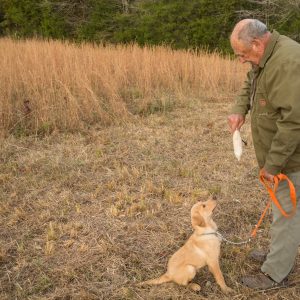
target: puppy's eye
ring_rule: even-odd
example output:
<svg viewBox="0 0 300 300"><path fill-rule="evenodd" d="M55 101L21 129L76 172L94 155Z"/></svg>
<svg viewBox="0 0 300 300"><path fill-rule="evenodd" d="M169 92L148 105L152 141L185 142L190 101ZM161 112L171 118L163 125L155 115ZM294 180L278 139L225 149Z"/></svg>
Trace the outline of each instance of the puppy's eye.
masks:
<svg viewBox="0 0 300 300"><path fill-rule="evenodd" d="M206 206L205 204L202 205L204 209Z"/></svg>

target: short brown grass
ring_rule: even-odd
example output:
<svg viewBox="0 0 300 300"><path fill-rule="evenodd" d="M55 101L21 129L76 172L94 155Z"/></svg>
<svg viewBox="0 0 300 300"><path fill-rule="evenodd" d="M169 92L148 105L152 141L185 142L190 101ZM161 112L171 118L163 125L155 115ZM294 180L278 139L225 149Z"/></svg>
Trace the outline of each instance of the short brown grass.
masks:
<svg viewBox="0 0 300 300"><path fill-rule="evenodd" d="M262 293L250 291L239 285L239 276L259 270L259 265L249 260L246 255L254 247L268 247L270 217L266 217L256 239L250 244L243 246L222 245L221 263L226 282L236 291L233 296L227 297L222 294L207 270L201 270L195 279L203 287L199 294L173 284L140 288L135 283L163 274L168 259L186 240L191 233L190 208L200 198L204 198L211 193L215 193L220 201L215 216L215 220L226 237L235 240L247 238L265 205L267 197L257 178L258 171L252 147L245 147L241 162L237 163L232 150L232 140L227 128L226 118L231 104L230 99L236 88L220 84L202 91L194 81L198 92L187 98L172 90L162 89L166 92L156 99L155 91L147 90L150 102L170 95L183 103L174 106L172 110L163 110L125 122L122 111L118 111L124 122L106 127L92 126L71 134L55 131L41 139L39 135L23 136L8 135L0 144L0 299L36 300L143 299L147 300L168 299L300 299L299 257L295 271L289 276L293 285L286 289ZM98 49L88 45L78 48L57 43L51 43L57 47L57 62L66 63L62 58L71 53L84 57L90 68L96 69L92 62L100 64L91 54L121 57L116 48L103 48L103 53ZM189 57L197 62L203 58L184 52L174 52L164 48L143 49L132 46L118 49L129 55L128 49L136 51L132 63L138 65L145 55L161 53L172 57ZM66 105L59 102L63 99L48 97L43 88L33 87L28 79L24 79L29 86L23 86L32 95L45 95L38 109L43 116L42 105ZM35 65L34 53L38 53L48 42L19 42L26 54L26 47L36 50L24 56L26 62L31 56L33 68L43 68ZM7 69L7 90L1 81L1 93L10 89L22 96L22 92L12 85L12 78L21 78L11 69ZM234 62L213 55L206 58L221 62L219 66L235 66ZM58 129L63 116L69 117L63 109L55 115ZM79 73L74 72L65 78L64 85L73 76L80 78ZM20 64L20 52L11 48L19 58L9 64ZM30 119L38 123L40 115L35 111ZM247 139L248 123L241 134ZM21 111L23 102L19 100L8 105L18 104ZM207 62L203 67L214 76ZM129 66L131 62L120 60L119 64ZM55 77L56 73L49 67L48 74ZM146 83L154 88L153 78ZM111 75L107 70L109 78L116 76L110 68ZM204 76L198 85L204 85L206 80ZM62 92L48 89L49 94ZM42 84L46 78L35 78ZM74 69L76 55L70 69ZM0 61L9 65L7 58ZM4 59L12 54L6 52ZM74 102L83 99L74 97ZM3 40L9 44L13 41ZM55 112L47 109L49 114Z"/></svg>
<svg viewBox="0 0 300 300"><path fill-rule="evenodd" d="M30 133L46 134L55 130L77 130L86 125L116 123L127 119L133 114L145 114L161 110L168 110L179 102L186 101L192 97L211 98L218 98L223 97L224 92L229 93L235 92L241 81L240 71L235 62L221 57L216 53L209 54L204 52L186 51L176 51L163 47L149 47L141 48L136 45L120 46L95 46L89 44L78 45L56 41L21 40L17 41L3 37L0 41L0 103L1 109L0 128L3 136L13 132L19 135Z"/></svg>

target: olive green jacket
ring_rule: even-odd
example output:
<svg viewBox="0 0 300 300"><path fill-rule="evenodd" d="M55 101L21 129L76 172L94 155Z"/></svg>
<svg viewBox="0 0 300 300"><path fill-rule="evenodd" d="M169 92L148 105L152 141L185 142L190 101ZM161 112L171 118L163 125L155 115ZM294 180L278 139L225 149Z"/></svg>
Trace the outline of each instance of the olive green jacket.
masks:
<svg viewBox="0 0 300 300"><path fill-rule="evenodd" d="M248 72L247 79L241 93L237 98L231 113L246 115L250 109L251 115L251 125L253 141L257 160L260 168L264 167L268 172L274 175L280 173L288 173L300 171L300 44L285 36L281 35L277 32L273 31L271 37L261 61L258 67Z"/></svg>

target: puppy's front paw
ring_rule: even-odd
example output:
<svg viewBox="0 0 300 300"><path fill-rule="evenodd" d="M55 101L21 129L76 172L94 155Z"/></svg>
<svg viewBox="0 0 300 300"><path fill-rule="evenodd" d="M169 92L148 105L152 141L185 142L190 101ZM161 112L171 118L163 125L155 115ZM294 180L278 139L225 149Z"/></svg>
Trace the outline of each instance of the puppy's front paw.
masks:
<svg viewBox="0 0 300 300"><path fill-rule="evenodd" d="M234 292L234 290L227 286L225 287L223 287L222 290L224 294L229 294Z"/></svg>
<svg viewBox="0 0 300 300"><path fill-rule="evenodd" d="M194 291L197 292L199 292L201 290L201 286L199 284L193 283L189 283L188 285L188 289L189 288Z"/></svg>

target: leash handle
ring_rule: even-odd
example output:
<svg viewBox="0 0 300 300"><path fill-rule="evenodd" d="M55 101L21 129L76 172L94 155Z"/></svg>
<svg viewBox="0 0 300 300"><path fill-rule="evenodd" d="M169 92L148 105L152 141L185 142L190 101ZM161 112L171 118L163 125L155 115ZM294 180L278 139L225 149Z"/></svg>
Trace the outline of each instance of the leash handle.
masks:
<svg viewBox="0 0 300 300"><path fill-rule="evenodd" d="M284 174L281 173L275 176L274 177L274 183L273 190L270 184L266 181L262 175L261 173L260 175L260 179L261 183L265 186L269 194L271 199L284 217L289 218L293 217L295 215L296 211L297 200L296 197L296 191L294 186L291 180ZM290 193L290 197L292 204L293 207L291 212L288 212L283 209L279 201L276 196L276 192L279 184L279 182L286 180L289 186Z"/></svg>
<svg viewBox="0 0 300 300"><path fill-rule="evenodd" d="M296 211L297 200L296 199L296 191L294 186L292 182L286 175L281 173L275 176L274 177L274 185L272 190L271 184L267 181L265 179L261 173L259 177L261 182L265 187L270 195L270 199L257 224L251 234L252 238L256 236L257 232L257 231L263 220L271 204L271 200L274 203L284 217L289 218L293 217L295 215ZM282 207L279 201L276 196L276 192L280 182L286 180L288 183L290 191L290 197L293 207L291 212L286 212Z"/></svg>

